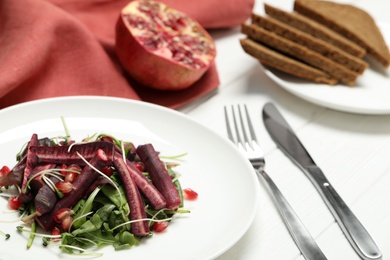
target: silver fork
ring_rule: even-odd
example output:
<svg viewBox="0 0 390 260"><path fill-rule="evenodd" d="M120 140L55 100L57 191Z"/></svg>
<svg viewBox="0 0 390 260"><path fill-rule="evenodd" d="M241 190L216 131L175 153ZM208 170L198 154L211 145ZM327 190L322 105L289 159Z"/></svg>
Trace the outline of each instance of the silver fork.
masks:
<svg viewBox="0 0 390 260"><path fill-rule="evenodd" d="M295 242L305 259L310 260L318 260L327 259L310 234L298 217L288 202L273 181L265 171L265 164L264 155L262 150L258 143L250 117L246 105L243 105L245 112L245 117L239 104L235 110L233 105L231 108L231 117L233 122L234 130L232 132L232 127L230 122L228 109L225 105L224 109L226 125L229 139L237 145L239 150L246 155L254 168L258 176L262 176L266 183L268 188L287 227ZM236 134L234 138L233 132Z"/></svg>

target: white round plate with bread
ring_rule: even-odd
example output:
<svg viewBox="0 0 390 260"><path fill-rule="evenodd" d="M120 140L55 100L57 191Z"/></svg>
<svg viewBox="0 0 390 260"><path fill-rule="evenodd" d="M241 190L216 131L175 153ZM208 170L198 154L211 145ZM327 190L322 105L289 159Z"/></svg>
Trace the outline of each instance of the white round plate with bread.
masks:
<svg viewBox="0 0 390 260"><path fill-rule="evenodd" d="M353 113L378 115L383 114L390 114L390 69L385 69L373 62L369 62L370 66L357 80L355 86L348 86L340 84L333 86L315 83L295 77L268 67L264 66L265 72L270 78L287 91L309 102L336 110ZM377 22L386 42L390 42L390 24Z"/></svg>

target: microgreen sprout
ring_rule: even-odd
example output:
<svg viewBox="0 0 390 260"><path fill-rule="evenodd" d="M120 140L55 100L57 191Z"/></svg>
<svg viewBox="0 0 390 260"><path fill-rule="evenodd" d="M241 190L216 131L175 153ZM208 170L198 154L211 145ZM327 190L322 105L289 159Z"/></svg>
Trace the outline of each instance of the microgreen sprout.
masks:
<svg viewBox="0 0 390 260"><path fill-rule="evenodd" d="M66 143L68 143L70 139L70 133L66 123L64 117L61 116L61 120L63 125L66 136L65 141L66 139Z"/></svg>
<svg viewBox="0 0 390 260"><path fill-rule="evenodd" d="M107 230L109 231L113 231L118 228L132 223L145 221L154 222L160 222L169 221L173 219L174 218L170 217L168 218L160 219L148 218L144 218L133 220L128 221L120 224L110 229Z"/></svg>
<svg viewBox="0 0 390 260"><path fill-rule="evenodd" d="M179 166L180 164L176 162L166 161L164 163L166 168L169 169Z"/></svg>
<svg viewBox="0 0 390 260"><path fill-rule="evenodd" d="M187 153L182 153L182 154L171 156L169 156L165 155L167 156L160 155L158 156L162 159L178 159L187 155Z"/></svg>
<svg viewBox="0 0 390 260"><path fill-rule="evenodd" d="M9 198L15 195L8 194L1 192L0 195L0 197Z"/></svg>
<svg viewBox="0 0 390 260"><path fill-rule="evenodd" d="M21 215L13 219L6 219L8 220L2 219L0 221L2 223L13 223L18 222L26 215L26 211L25 210L21 211L20 212L20 208L19 210L11 210L3 213L14 213L19 211L19 212Z"/></svg>
<svg viewBox="0 0 390 260"><path fill-rule="evenodd" d="M72 255L79 256L90 256L99 257L103 255L103 253L101 253L89 251L83 248L75 246L60 244L57 243L51 240L44 240L44 246L52 245L55 246L59 247L61 249L65 249L65 248L79 251L81 253L76 253L73 251L72 250Z"/></svg>
<svg viewBox="0 0 390 260"><path fill-rule="evenodd" d="M53 190L60 199L64 197L64 195L56 186L52 180L47 177L43 175L42 178L42 179L47 185L51 190Z"/></svg>
<svg viewBox="0 0 390 260"><path fill-rule="evenodd" d="M61 235L50 235L42 233L35 232L30 229L28 229L22 226L18 226L16 227L17 231L22 232L24 232L35 235L35 236L40 237L52 238L56 239L57 238L61 238Z"/></svg>
<svg viewBox="0 0 390 260"><path fill-rule="evenodd" d="M16 159L18 162L21 158L21 155L26 148L28 144L28 142L24 143L21 147L19 151L16 155Z"/></svg>
<svg viewBox="0 0 390 260"><path fill-rule="evenodd" d="M32 222L31 227L31 231L32 231L29 236L27 243L27 249L28 249L32 246L35 236L36 228L37 230L36 222L34 222L36 221Z"/></svg>
<svg viewBox="0 0 390 260"><path fill-rule="evenodd" d="M10 234L4 232L0 230L0 235L4 236L7 241L10 237Z"/></svg>
<svg viewBox="0 0 390 260"><path fill-rule="evenodd" d="M173 182L177 181L180 177L181 175L177 173L174 175L174 178L172 178L172 182Z"/></svg>
<svg viewBox="0 0 390 260"><path fill-rule="evenodd" d="M187 155L187 153L182 153L182 154L171 156L169 156L159 155L159 157L164 163L166 168L168 169L176 167L180 165L180 163L172 161L166 161L169 160L177 160Z"/></svg>
<svg viewBox="0 0 390 260"><path fill-rule="evenodd" d="M125 163L126 165L127 163L126 156L125 152L124 143L123 141L120 141L122 154L123 160Z"/></svg>
<svg viewBox="0 0 390 260"><path fill-rule="evenodd" d="M30 214L20 219L22 220L22 221L26 223L31 221L36 217L36 213L32 213L34 214Z"/></svg>
<svg viewBox="0 0 390 260"><path fill-rule="evenodd" d="M83 140L84 142L95 141L98 137L99 136L98 133L94 133L93 135L87 138L86 138Z"/></svg>
<svg viewBox="0 0 390 260"><path fill-rule="evenodd" d="M51 138L51 142L56 145L60 146L64 144L67 144L68 140L69 137L65 136L58 136Z"/></svg>

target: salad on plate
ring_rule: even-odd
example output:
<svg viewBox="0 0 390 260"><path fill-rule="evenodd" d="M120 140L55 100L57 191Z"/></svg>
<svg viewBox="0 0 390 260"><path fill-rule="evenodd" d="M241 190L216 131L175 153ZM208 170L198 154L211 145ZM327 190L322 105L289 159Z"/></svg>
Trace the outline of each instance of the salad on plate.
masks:
<svg viewBox="0 0 390 260"><path fill-rule="evenodd" d="M8 206L11 210L19 212L20 225L14 225L18 231L27 234L27 248L32 246L34 240L42 236L43 246L58 246L63 253L101 256L96 249L111 245L116 250L128 249L153 236L154 233L164 231L177 215L191 213L184 206L184 199L195 200L198 194L190 189L182 189L179 179L180 175L175 170L177 158L181 158L184 154L168 157L161 156L151 143L136 146L130 141L124 141L104 133L94 134L78 141L72 139L64 121L65 136L41 137L34 133L16 155L16 164L11 166L3 165L0 174L1 196L8 198ZM8 233L0 232L7 239L12 239Z"/></svg>

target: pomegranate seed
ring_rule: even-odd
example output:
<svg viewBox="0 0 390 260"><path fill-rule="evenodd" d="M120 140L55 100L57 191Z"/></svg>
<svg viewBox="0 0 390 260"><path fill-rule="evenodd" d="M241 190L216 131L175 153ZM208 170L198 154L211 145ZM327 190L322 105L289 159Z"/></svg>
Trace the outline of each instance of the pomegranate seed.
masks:
<svg viewBox="0 0 390 260"><path fill-rule="evenodd" d="M102 172L107 176L109 177L112 176L113 172L113 168L109 166L106 166L102 168Z"/></svg>
<svg viewBox="0 0 390 260"><path fill-rule="evenodd" d="M57 182L55 185L57 189L61 191L62 193L66 194L72 191L74 188L73 184L69 182Z"/></svg>
<svg viewBox="0 0 390 260"><path fill-rule="evenodd" d="M68 216L62 221L61 226L62 230L67 231L68 231L73 221L73 218L70 216Z"/></svg>
<svg viewBox="0 0 390 260"><path fill-rule="evenodd" d="M199 194L190 188L185 188L187 189L183 189L183 194L185 199L192 200L193 200L197 199L198 195Z"/></svg>
<svg viewBox="0 0 390 260"><path fill-rule="evenodd" d="M141 172L145 171L144 170L144 164L141 162L133 162L133 165Z"/></svg>
<svg viewBox="0 0 390 260"><path fill-rule="evenodd" d="M59 228L55 227L54 227L51 232L51 235L56 236L61 234L61 230ZM58 241L62 238L52 238L53 241Z"/></svg>
<svg viewBox="0 0 390 260"><path fill-rule="evenodd" d="M51 232L51 235L60 235L61 233L60 229L56 227L54 227Z"/></svg>
<svg viewBox="0 0 390 260"><path fill-rule="evenodd" d="M71 183L75 180L78 175L77 173L73 172L68 172L65 174L64 181L70 183Z"/></svg>
<svg viewBox="0 0 390 260"><path fill-rule="evenodd" d="M10 172L10 168L7 166L3 166L0 170L0 175L5 175L9 173Z"/></svg>
<svg viewBox="0 0 390 260"><path fill-rule="evenodd" d="M9 208L14 210L18 210L21 207L22 203L19 198L18 196L14 196L10 198L9 197L8 204Z"/></svg>
<svg viewBox="0 0 390 260"><path fill-rule="evenodd" d="M81 172L82 170L80 166L76 164L72 164L68 166L67 169L70 170L78 172Z"/></svg>
<svg viewBox="0 0 390 260"><path fill-rule="evenodd" d="M67 165L65 164L63 164L59 167L62 169L67 169ZM65 171L60 171L61 175L64 176L65 176L67 172Z"/></svg>
<svg viewBox="0 0 390 260"><path fill-rule="evenodd" d="M161 222L155 222L153 225L153 231L158 233L163 231L168 227L168 223L167 221L163 221Z"/></svg>
<svg viewBox="0 0 390 260"><path fill-rule="evenodd" d="M72 164L68 166L67 165L66 169L71 171L65 171L61 174L65 177L64 180L64 181L69 182L73 182L77 177L79 172L80 174L82 170L80 166L76 164Z"/></svg>
<svg viewBox="0 0 390 260"><path fill-rule="evenodd" d="M55 212L54 217L55 222L60 223L62 223L64 219L65 219L70 216L74 213L70 208L61 208Z"/></svg>

